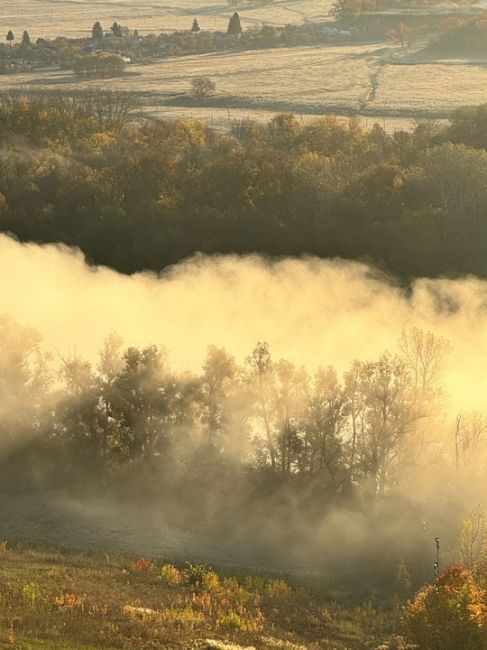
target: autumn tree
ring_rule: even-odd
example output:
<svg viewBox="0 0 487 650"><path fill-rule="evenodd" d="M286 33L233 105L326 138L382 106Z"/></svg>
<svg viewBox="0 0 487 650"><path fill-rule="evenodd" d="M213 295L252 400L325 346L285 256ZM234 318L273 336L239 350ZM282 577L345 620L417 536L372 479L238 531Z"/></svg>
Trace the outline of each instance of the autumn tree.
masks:
<svg viewBox="0 0 487 650"><path fill-rule="evenodd" d="M405 623L409 639L423 648L442 650L456 650L460 648L467 650L478 650L487 647L487 637L486 633L487 613L485 589L479 585L471 571L461 566L453 565L448 567L434 583L425 585L416 595L412 602L407 605Z"/></svg>
<svg viewBox="0 0 487 650"><path fill-rule="evenodd" d="M473 571L484 572L487 565L487 517L483 509L479 505L470 512L465 517L462 523L458 540L458 544L462 561L467 568Z"/></svg>

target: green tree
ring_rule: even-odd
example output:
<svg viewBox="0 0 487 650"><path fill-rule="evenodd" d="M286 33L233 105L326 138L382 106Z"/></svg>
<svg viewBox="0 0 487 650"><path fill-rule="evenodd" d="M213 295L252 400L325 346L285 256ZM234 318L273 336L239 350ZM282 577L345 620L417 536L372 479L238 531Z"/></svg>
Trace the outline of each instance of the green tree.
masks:
<svg viewBox="0 0 487 650"><path fill-rule="evenodd" d="M24 31L23 33L22 40L22 45L26 47L30 46L31 44L31 39L28 31Z"/></svg>
<svg viewBox="0 0 487 650"><path fill-rule="evenodd" d="M15 38L13 31L9 30L7 34L6 39L8 42L11 47Z"/></svg>
<svg viewBox="0 0 487 650"><path fill-rule="evenodd" d="M114 22L111 27L112 32L115 37L120 38L123 36L122 28L118 22Z"/></svg>
<svg viewBox="0 0 487 650"><path fill-rule="evenodd" d="M99 42L103 39L104 35L103 28L100 22L96 21L93 26L92 29L92 35L91 37L94 42Z"/></svg>
<svg viewBox="0 0 487 650"><path fill-rule="evenodd" d="M200 31L200 26L198 21L197 18L194 18L192 25L191 31L194 33L196 33Z"/></svg>

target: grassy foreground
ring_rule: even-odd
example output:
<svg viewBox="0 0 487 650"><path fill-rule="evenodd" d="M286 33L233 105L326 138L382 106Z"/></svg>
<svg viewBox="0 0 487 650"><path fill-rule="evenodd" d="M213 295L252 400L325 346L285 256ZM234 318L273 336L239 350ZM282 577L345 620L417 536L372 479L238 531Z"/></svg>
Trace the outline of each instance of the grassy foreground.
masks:
<svg viewBox="0 0 487 650"><path fill-rule="evenodd" d="M16 648L20 650L54 649L135 648L142 650L160 648L207 648L224 649L229 647L284 648L297 650L303 648L327 648L336 650L360 648L376 648L392 634L396 616L391 612L379 612L369 604L347 608L336 603L322 602L303 588L291 586L280 578L242 573L235 577L198 565L177 566L140 558L16 547L0 546L0 648Z"/></svg>

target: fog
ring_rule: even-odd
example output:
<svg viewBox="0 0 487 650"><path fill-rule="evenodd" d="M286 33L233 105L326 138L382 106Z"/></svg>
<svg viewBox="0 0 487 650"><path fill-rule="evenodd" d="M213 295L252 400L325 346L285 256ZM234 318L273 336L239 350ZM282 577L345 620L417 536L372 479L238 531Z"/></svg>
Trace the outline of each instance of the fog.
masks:
<svg viewBox="0 0 487 650"><path fill-rule="evenodd" d="M447 386L453 410L479 408L484 404L484 377L487 354L487 282L471 277L459 279L418 279L407 289L365 264L340 260L331 261L312 258L272 261L257 256L241 257L224 256L214 257L196 256L167 270L159 276L145 272L128 277L106 268L89 266L79 251L56 245L22 244L7 236L0 235L0 311L40 331L45 349L65 355L75 354L93 361L109 332L116 331L127 345L160 344L168 351L172 366L178 370L199 370L209 344L224 347L241 362L258 341L268 341L275 358L284 357L311 370L321 365L332 365L342 372L352 360L377 358L386 348L394 350L402 330L413 326L428 330L451 341L452 349L447 368Z"/></svg>
<svg viewBox="0 0 487 650"><path fill-rule="evenodd" d="M435 534L445 540L445 558L454 559L460 519L483 498L484 485L482 434L484 421L465 421L461 464L455 459L454 438L456 414L483 407L484 369L487 352L487 283L474 278L418 280L408 288L363 263L311 259L270 261L259 257L195 257L156 276L147 272L127 277L108 269L89 267L81 253L63 246L24 244L0 235L0 311L41 334L43 349L51 354L51 362L66 362L70 372L63 395L52 391L35 406L28 403L39 392L29 387L3 405L7 418L0 432L2 443L9 440L3 460L4 493L0 501L0 536L92 548L114 548L176 557L299 571L316 570L346 584L359 583L373 566L374 581L391 585L391 572L403 556L410 561L415 581L427 578ZM262 466L259 451L251 452L252 436L264 433L256 399L251 406L244 382L222 392L220 416L207 398L204 377L196 401L177 406L188 385L184 372L200 373L210 344L225 348L242 366L258 340L268 342L274 359L287 358L313 372L319 367L334 366L341 376L354 360L377 360L385 350L398 351L401 333L415 327L449 340L452 349L445 359L445 407L440 414L423 415L405 391L392 405L394 421L386 426L392 447L385 446L382 468L374 477L367 445L374 445L374 397L363 413L369 423L362 433L361 467L355 464L350 449L349 406L340 414L341 430L329 426L334 400L343 400L332 384L313 384L318 399L330 403L316 421L323 442L309 448L322 459L319 444L339 446L332 471L326 461L317 475L299 446L293 449L295 469L283 469L286 452L280 448L286 428L280 414L283 402L303 415L303 436L314 435L305 406L297 406L304 384L297 377L296 394L282 392L271 398L275 452L281 454L282 469ZM162 389L151 383L156 375L136 374L139 389L148 391L144 420L134 419L139 403L131 403L130 374L99 389L84 367L69 362L87 358L95 369L105 338L116 330L125 346L163 345L178 379L162 379ZM153 387L168 400L160 412L151 405ZM227 459L219 465L214 453L220 443ZM51 447L34 443L47 430ZM133 434L145 441L138 450L130 446ZM170 419L181 407L186 425ZM106 402L113 414L106 418L98 400ZM225 436L216 448L211 440L216 434ZM377 499L383 480L391 487ZM8 374L1 377L3 389L11 383ZM128 440L124 465L119 453ZM377 395L382 391L378 374Z"/></svg>

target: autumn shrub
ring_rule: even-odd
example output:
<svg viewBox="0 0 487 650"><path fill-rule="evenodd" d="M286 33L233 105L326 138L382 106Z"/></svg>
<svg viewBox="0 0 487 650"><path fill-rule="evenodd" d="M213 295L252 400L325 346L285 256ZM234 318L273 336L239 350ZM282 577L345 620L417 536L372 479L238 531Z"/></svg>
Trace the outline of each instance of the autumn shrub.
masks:
<svg viewBox="0 0 487 650"><path fill-rule="evenodd" d="M137 571L146 572L150 570L151 566L151 562L148 558L141 557L136 560L134 564L135 568Z"/></svg>
<svg viewBox="0 0 487 650"><path fill-rule="evenodd" d="M170 564L164 564L160 569L160 579L163 584L170 585L174 586L180 584L182 578L181 573L174 565Z"/></svg>
<svg viewBox="0 0 487 650"><path fill-rule="evenodd" d="M421 650L481 650L487 648L487 618L486 591L476 581L472 572L463 566L452 565L432 584L425 585L417 594L414 600L407 605L405 621L408 637L412 642L417 643Z"/></svg>
<svg viewBox="0 0 487 650"><path fill-rule="evenodd" d="M274 579L268 581L265 586L265 595L272 598L286 598L290 596L292 592L291 588L284 580L280 579Z"/></svg>
<svg viewBox="0 0 487 650"><path fill-rule="evenodd" d="M196 586L208 589L217 589L220 583L219 576L210 568L206 566L197 564L187 564L186 568L182 571L182 576L185 583L191 586Z"/></svg>

